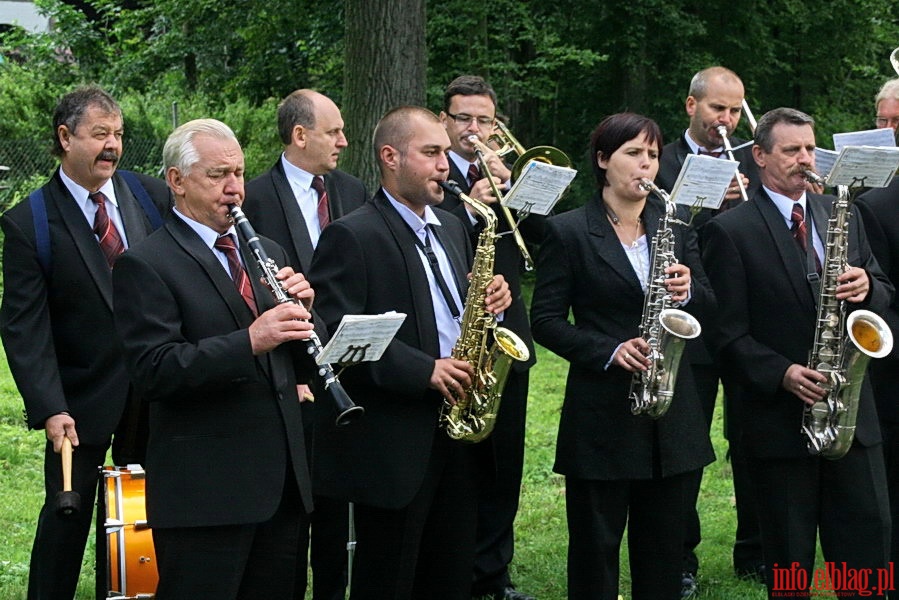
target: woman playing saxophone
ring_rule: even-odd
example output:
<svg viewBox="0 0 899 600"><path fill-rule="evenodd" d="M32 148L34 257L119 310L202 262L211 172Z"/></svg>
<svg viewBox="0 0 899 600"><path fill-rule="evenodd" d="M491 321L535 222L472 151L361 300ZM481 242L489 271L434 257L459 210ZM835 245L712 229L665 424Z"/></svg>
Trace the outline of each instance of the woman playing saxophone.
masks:
<svg viewBox="0 0 899 600"><path fill-rule="evenodd" d="M685 504L682 499L687 474L703 467L714 458L689 369L681 369L669 411L657 419L632 414L629 394L633 373L644 372L651 366L651 346L640 334L645 295L652 284L665 287L673 305L691 312L710 310L715 302L699 260L695 232L671 219L672 251L679 260L652 273L650 255L665 206L644 184L656 178L663 141L656 122L631 112L609 116L592 132L591 148L598 193L582 207L547 220L547 235L537 259L537 279L531 313L534 339L570 362L558 438L554 471L565 475L569 546L569 598L616 598L618 594L619 550L625 524L628 528L633 598L676 598L680 594Z"/></svg>

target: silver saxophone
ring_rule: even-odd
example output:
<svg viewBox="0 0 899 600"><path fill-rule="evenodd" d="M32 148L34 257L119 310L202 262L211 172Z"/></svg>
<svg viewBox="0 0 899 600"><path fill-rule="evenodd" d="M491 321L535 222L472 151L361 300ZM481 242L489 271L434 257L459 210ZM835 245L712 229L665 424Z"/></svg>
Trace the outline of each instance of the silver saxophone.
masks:
<svg viewBox="0 0 899 600"><path fill-rule="evenodd" d="M665 269L678 261L674 254L675 237L670 223L675 220L676 206L667 192L659 188L651 181L644 178L640 187L656 194L665 203L665 210L652 241L649 282L645 297L639 335L648 343L650 350L648 357L651 363L647 371L634 371L629 392L632 413L636 415L647 415L653 418L659 418L667 412L672 402L680 362L685 346L686 340L695 338L701 333L701 326L697 319L683 310L672 308L671 295L665 287Z"/></svg>
<svg viewBox="0 0 899 600"><path fill-rule="evenodd" d="M870 359L886 356L891 351L893 343L892 333L883 318L868 310L858 310L848 313L846 302L836 298L837 277L848 269L848 248L851 199L848 186L837 186L838 196L834 202L828 222L820 286L814 343L809 353L808 368L818 371L827 377L827 383L817 384L827 392L822 400L804 407L802 427L810 454L836 460L843 457L850 449L855 433L859 396ZM810 182L823 185L823 180L811 170L806 170L805 175Z"/></svg>

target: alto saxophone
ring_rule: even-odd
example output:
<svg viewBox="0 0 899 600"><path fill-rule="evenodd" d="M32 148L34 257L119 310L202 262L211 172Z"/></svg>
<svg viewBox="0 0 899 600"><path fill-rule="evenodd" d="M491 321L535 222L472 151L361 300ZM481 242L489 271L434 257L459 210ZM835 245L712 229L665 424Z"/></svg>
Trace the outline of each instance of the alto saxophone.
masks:
<svg viewBox="0 0 899 600"><path fill-rule="evenodd" d="M851 199L848 186L837 186L838 196L833 203L825 243L825 256L822 267L815 335L807 366L827 376L827 383L817 384L827 392L824 398L810 406L804 406L802 429L810 453L832 459L842 458L850 448L854 437L860 391L870 359L886 356L891 351L893 343L892 334L886 322L879 316L869 310L856 310L847 316L847 302L836 299L837 277L848 268L848 242ZM809 181L823 185L822 179L812 171L806 170L805 174Z"/></svg>
<svg viewBox="0 0 899 600"><path fill-rule="evenodd" d="M676 208L668 193L660 189L650 180L643 178L641 188L653 192L663 200L665 209L652 243L649 283L646 293L640 327L640 336L649 344L650 352L648 356L651 362L647 370L634 372L629 393L632 413L636 415L644 414L658 419L667 412L672 402L680 363L686 340L695 338L701 333L701 326L697 319L685 311L672 308L671 295L665 287L666 268L678 262L674 254L674 234L671 226Z"/></svg>
<svg viewBox="0 0 899 600"><path fill-rule="evenodd" d="M441 182L443 188L459 196L462 201L472 206L486 224L478 239L461 325L461 333L452 351L452 358L468 362L475 369L471 386L465 389L464 399L455 396L456 403L444 400L439 419L439 423L451 438L472 443L480 442L488 437L494 428L500 405L502 392L513 360L526 361L531 354L521 338L508 329L497 326L496 316L484 309L487 288L493 278L497 218L491 209L483 203L468 196L453 182ZM492 336L493 344L488 347Z"/></svg>

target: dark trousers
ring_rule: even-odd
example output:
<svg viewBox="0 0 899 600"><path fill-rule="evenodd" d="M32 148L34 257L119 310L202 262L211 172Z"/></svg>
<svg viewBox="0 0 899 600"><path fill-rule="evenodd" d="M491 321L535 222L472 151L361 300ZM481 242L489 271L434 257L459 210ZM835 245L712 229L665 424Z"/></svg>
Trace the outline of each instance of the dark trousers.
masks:
<svg viewBox="0 0 899 600"><path fill-rule="evenodd" d="M437 430L424 481L421 488L407 507L394 510L355 503L355 525L357 538L350 600L402 600L411 599L470 600L471 576L475 543L477 487L473 447L450 439L442 431Z"/></svg>
<svg viewBox="0 0 899 600"><path fill-rule="evenodd" d="M698 559L695 550L701 541L701 525L697 505L704 469L698 469L687 475L688 482L685 496L686 510L685 516L686 528L684 541L683 562L683 571L696 574L699 567ZM718 368L712 364L691 364L693 371L697 394L700 401L707 426L707 431L710 431L713 419L715 405L718 393Z"/></svg>
<svg viewBox="0 0 899 600"><path fill-rule="evenodd" d="M302 526L308 527L308 521L303 509L292 467L288 466L289 473L280 505L271 519L263 523L206 527L178 528L153 528L153 537L159 571L159 583L156 594L156 600L192 600L203 598L255 600L262 598L287 598L293 595L299 532Z"/></svg>
<svg viewBox="0 0 899 600"><path fill-rule="evenodd" d="M891 521L893 525L892 530L889 559L894 566L899 566L899 423L889 423L881 422L881 429L883 437L883 445L885 460L885 465L887 476Z"/></svg>
<svg viewBox="0 0 899 600"><path fill-rule="evenodd" d="M52 443L47 442L45 446L44 468L45 494L44 504L40 512L31 557L28 590L28 600L46 599L51 600L74 597L80 573L83 556L93 517L93 508L96 496L99 470L105 459L107 447L91 447L81 445L74 449L72 463L72 490L80 496L80 511L68 517L56 515L56 494L63 489L61 456L53 452ZM97 581L97 587L105 586L105 581Z"/></svg>
<svg viewBox="0 0 899 600"><path fill-rule="evenodd" d="M840 565L845 562L849 569L867 569L870 574L887 567L890 535L890 521L883 453L879 445L866 448L855 443L844 458L832 460L812 456L786 459L750 459L751 474L757 495L767 575L769 597L775 597L772 592L776 581L782 586L783 578L778 569L789 569L795 561L811 585L816 551L816 534L819 538L825 561ZM839 597L860 597L847 594Z"/></svg>
<svg viewBox="0 0 899 600"><path fill-rule="evenodd" d="M600 481L566 478L566 507L569 537L568 558L568 599L573 600L617 600L619 591L619 556L621 539L627 525L629 556L633 600L674 600L680 595L686 490L689 478L687 473L666 478L646 480Z"/></svg>
<svg viewBox="0 0 899 600"><path fill-rule="evenodd" d="M299 542L297 556L295 600L304 600L307 584L307 566L311 562L313 600L341 600L345 599L347 580L348 503L320 496L313 495L314 509L310 516L310 525L299 532ZM314 440L314 402L304 402L301 404L307 460L312 464L312 451ZM326 394L321 394L319 401L328 402Z"/></svg>
<svg viewBox="0 0 899 600"><path fill-rule="evenodd" d="M513 524L518 510L524 459L529 372L510 371L506 384L496 424L491 436L493 444L497 469L496 481L481 490L478 503L478 519L472 595L480 595L500 591L511 584L508 568L514 553L514 537Z"/></svg>

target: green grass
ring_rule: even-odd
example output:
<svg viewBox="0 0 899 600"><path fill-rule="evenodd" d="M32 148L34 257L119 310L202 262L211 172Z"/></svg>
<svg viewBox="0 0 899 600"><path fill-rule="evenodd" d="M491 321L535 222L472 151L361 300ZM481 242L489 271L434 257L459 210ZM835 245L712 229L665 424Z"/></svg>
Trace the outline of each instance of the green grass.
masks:
<svg viewBox="0 0 899 600"><path fill-rule="evenodd" d="M566 597L566 567L567 533L564 502L564 478L552 472L556 432L568 364L546 350L538 347L538 362L531 374L525 472L522 487L521 506L517 521L516 559L513 565L513 579L521 590L534 594L541 600L560 600ZM24 599L27 582L28 564L36 519L42 500L42 464L43 432L27 432L22 423L21 402L4 360L0 354L0 600ZM718 460L706 470L700 497L700 511L703 528L703 543L699 546L701 598L721 600L765 598L763 587L736 579L731 567L731 551L735 521L730 466L724 459L725 447L721 433L721 415L718 411L713 427L713 439ZM77 599L93 599L93 540L89 542ZM622 591L625 599L630 595L626 548L622 548Z"/></svg>

